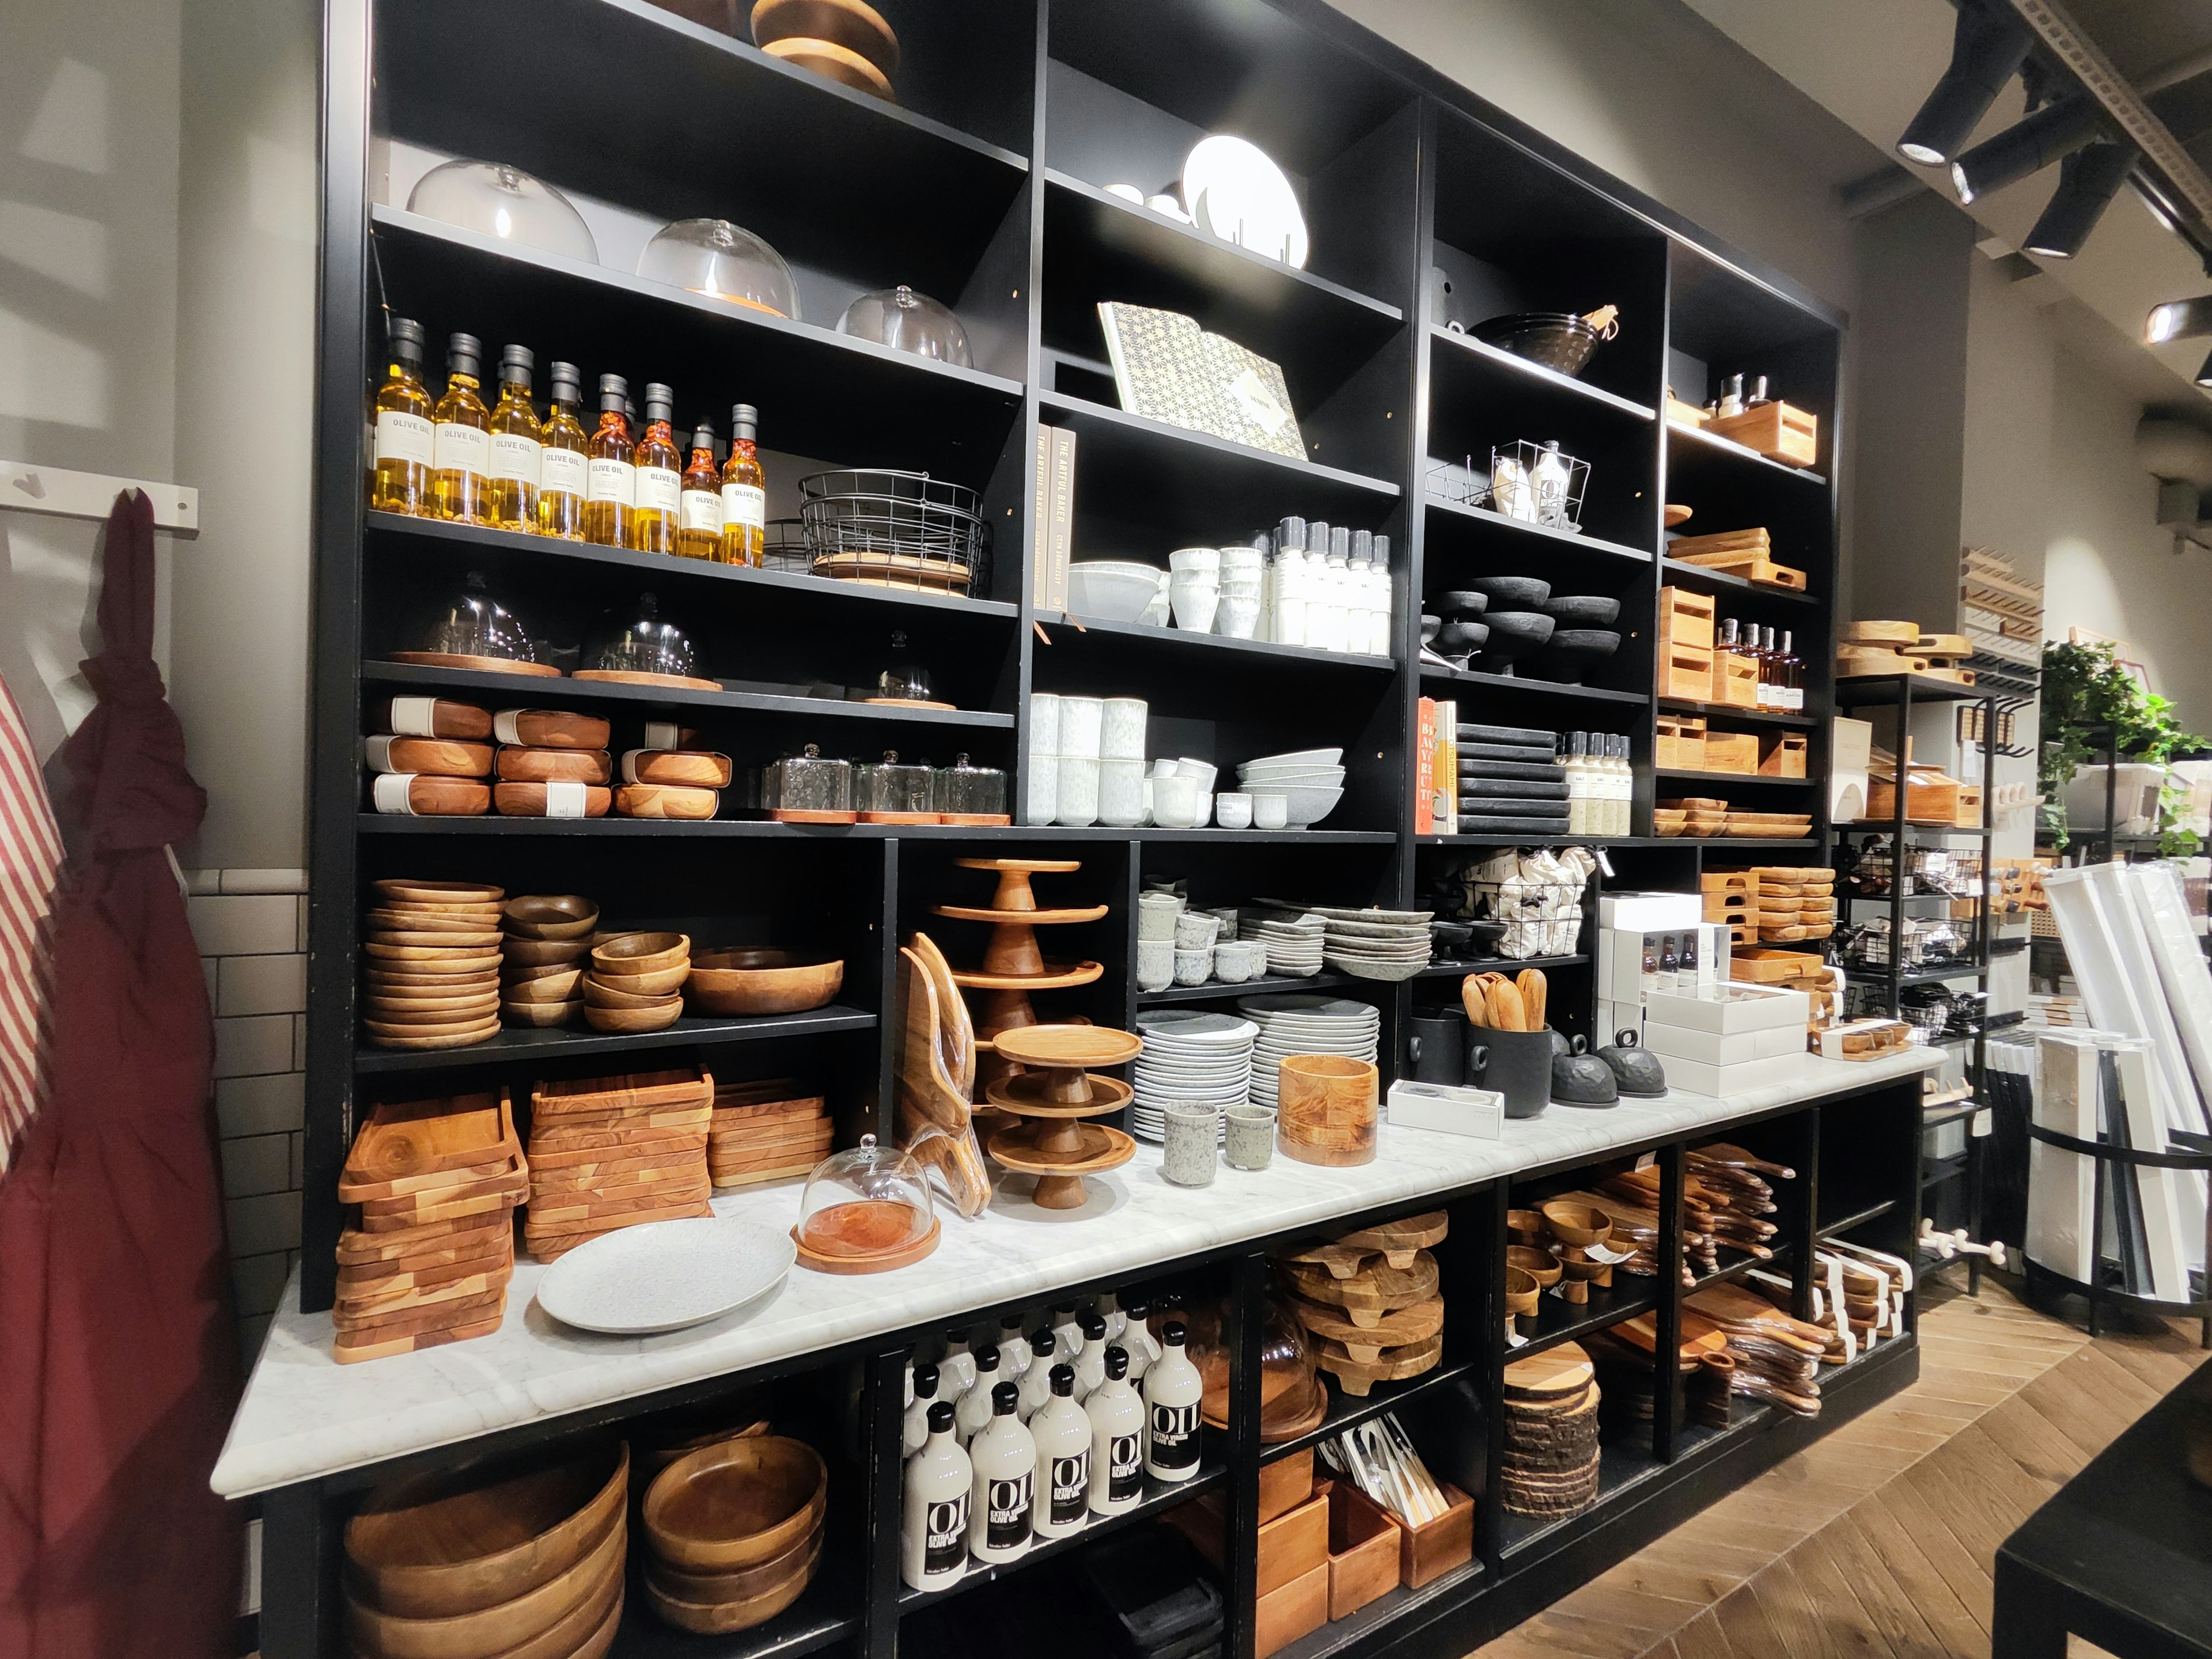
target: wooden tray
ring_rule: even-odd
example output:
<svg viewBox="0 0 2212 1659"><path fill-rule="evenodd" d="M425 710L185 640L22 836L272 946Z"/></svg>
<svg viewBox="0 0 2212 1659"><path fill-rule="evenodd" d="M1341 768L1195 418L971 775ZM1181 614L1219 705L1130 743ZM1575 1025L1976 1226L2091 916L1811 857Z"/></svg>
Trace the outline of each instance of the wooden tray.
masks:
<svg viewBox="0 0 2212 1659"><path fill-rule="evenodd" d="M719 681L695 677L635 671L595 670L578 670L570 677L577 681L648 686L675 690L690 690L718 692L723 689Z"/></svg>
<svg viewBox="0 0 2212 1659"><path fill-rule="evenodd" d="M543 678L562 678L562 671L550 665L520 662L507 659L441 653L405 651L391 653L387 659L394 663Z"/></svg>
<svg viewBox="0 0 2212 1659"><path fill-rule="evenodd" d="M552 1118L566 1118L585 1114L641 1112L672 1108L700 1110L702 1125L716 1091L711 1073L693 1066L597 1079L539 1083L532 1095L533 1127Z"/></svg>
<svg viewBox="0 0 2212 1659"><path fill-rule="evenodd" d="M1371 1327L1357 1324L1345 1310L1292 1297L1288 1310L1301 1326L1316 1337L1327 1339L1346 1349L1352 1358L1364 1363L1374 1360L1383 1348L1398 1348L1425 1341L1442 1331L1445 1307L1441 1297L1414 1304L1382 1315Z"/></svg>

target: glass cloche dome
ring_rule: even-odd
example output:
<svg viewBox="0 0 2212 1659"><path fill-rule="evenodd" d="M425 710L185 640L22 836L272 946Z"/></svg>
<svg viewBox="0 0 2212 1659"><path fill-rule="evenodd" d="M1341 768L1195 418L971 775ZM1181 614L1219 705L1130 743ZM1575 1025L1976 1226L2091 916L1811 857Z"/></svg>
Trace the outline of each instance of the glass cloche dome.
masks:
<svg viewBox="0 0 2212 1659"><path fill-rule="evenodd" d="M466 574L463 588L433 611L417 631L412 648L416 652L495 659L528 663L538 660L538 647L520 622L490 594L483 573L471 571Z"/></svg>
<svg viewBox="0 0 2212 1659"><path fill-rule="evenodd" d="M655 234L641 253L636 268L639 276L669 283L695 293L800 321L799 295L787 264L763 239L724 219L695 218L672 222Z"/></svg>
<svg viewBox="0 0 2212 1659"><path fill-rule="evenodd" d="M408 210L501 240L516 243L586 263L599 263L595 241L580 214L559 191L506 163L456 159L429 170L416 183L408 200Z"/></svg>
<svg viewBox="0 0 2212 1659"><path fill-rule="evenodd" d="M973 367L966 331L953 312L937 301L903 285L861 295L848 307L837 326L842 332L927 358L964 367Z"/></svg>
<svg viewBox="0 0 2212 1659"><path fill-rule="evenodd" d="M903 1265L933 1249L938 1228L926 1175L920 1162L901 1149L879 1146L872 1134L864 1135L857 1147L830 1156L809 1175L803 1194L796 1238L804 1255L825 1271L858 1273Z"/></svg>
<svg viewBox="0 0 2212 1659"><path fill-rule="evenodd" d="M1316 1425L1326 1404L1309 1337L1275 1296L1265 1301L1262 1322L1261 1443L1273 1443L1298 1436ZM1186 1314L1188 1357L1200 1371L1203 1386L1202 1417L1212 1426L1226 1429L1230 1381L1230 1354L1225 1338L1228 1323L1226 1304L1219 1309L1200 1308Z"/></svg>
<svg viewBox="0 0 2212 1659"><path fill-rule="evenodd" d="M655 674L684 678L702 678L697 667L697 653L688 635L674 624L659 620L655 593L641 592L634 608L607 613L586 644L584 653L584 667L595 671Z"/></svg>

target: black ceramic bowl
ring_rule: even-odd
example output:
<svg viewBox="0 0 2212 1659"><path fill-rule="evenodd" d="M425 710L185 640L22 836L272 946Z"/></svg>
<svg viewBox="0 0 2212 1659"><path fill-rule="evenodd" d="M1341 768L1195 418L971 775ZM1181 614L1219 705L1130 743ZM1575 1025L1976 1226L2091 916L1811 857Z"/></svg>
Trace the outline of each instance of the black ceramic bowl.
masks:
<svg viewBox="0 0 2212 1659"><path fill-rule="evenodd" d="M1448 656L1462 654L1484 647L1491 631L1487 624L1479 622L1455 620L1444 623L1436 636L1434 647L1441 653Z"/></svg>
<svg viewBox="0 0 2212 1659"><path fill-rule="evenodd" d="M1620 612L1620 600L1613 598L1591 595L1553 595L1540 608L1554 618L1561 629L1607 629L1614 623Z"/></svg>
<svg viewBox="0 0 2212 1659"><path fill-rule="evenodd" d="M1436 596L1431 602L1436 611L1443 616L1479 617L1487 609L1491 597L1482 591L1447 591Z"/></svg>
<svg viewBox="0 0 2212 1659"><path fill-rule="evenodd" d="M1473 579L1470 586L1486 595L1491 606L1508 611L1540 611L1550 597L1551 583L1540 579L1515 576L1484 576Z"/></svg>
<svg viewBox="0 0 2212 1659"><path fill-rule="evenodd" d="M1621 637L1618 632L1602 629L1561 629L1553 633L1541 653L1528 665L1528 672L1534 677L1560 684L1580 684L1587 673L1616 652Z"/></svg>
<svg viewBox="0 0 2212 1659"><path fill-rule="evenodd" d="M1546 645L1555 631L1554 619L1538 612L1508 611L1492 612L1487 617L1488 633L1479 666L1482 672L1509 672L1513 664Z"/></svg>
<svg viewBox="0 0 2212 1659"><path fill-rule="evenodd" d="M1442 624L1442 617L1434 615L1425 614L1420 617L1420 639L1424 645L1432 644Z"/></svg>
<svg viewBox="0 0 2212 1659"><path fill-rule="evenodd" d="M1535 313L1496 317L1474 325L1471 331L1480 340L1569 375L1579 375L1603 337L1580 316L1568 313Z"/></svg>

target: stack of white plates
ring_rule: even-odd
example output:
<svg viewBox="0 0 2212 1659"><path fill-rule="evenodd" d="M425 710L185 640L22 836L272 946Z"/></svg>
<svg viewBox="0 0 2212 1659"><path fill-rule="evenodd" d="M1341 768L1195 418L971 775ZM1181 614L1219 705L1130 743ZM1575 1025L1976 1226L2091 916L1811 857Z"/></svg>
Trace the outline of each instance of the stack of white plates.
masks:
<svg viewBox="0 0 2212 1659"><path fill-rule="evenodd" d="M1164 1139L1164 1109L1170 1105L1188 1102L1219 1109L1247 1101L1251 1079L1254 1045L1259 1028L1250 1020L1218 1012L1158 1009L1140 1012L1134 1022L1146 1046L1133 1065L1131 1127L1139 1137L1155 1143Z"/></svg>
<svg viewBox="0 0 2212 1659"><path fill-rule="evenodd" d="M1316 907L1314 913L1325 921L1324 958L1330 968L1356 977L1381 981L1401 981L1411 977L1431 961L1432 939L1429 923L1434 913Z"/></svg>
<svg viewBox="0 0 2212 1659"><path fill-rule="evenodd" d="M1327 923L1322 916L1278 912L1256 915L1248 911L1239 917L1239 937L1265 943L1267 951L1267 974L1305 977L1317 974L1322 967Z"/></svg>
<svg viewBox="0 0 2212 1659"><path fill-rule="evenodd" d="M1331 813L1342 797L1346 769L1340 763L1342 749L1320 749L1260 757L1238 766L1238 777L1245 792L1255 794L1279 794L1285 799L1286 828L1307 828Z"/></svg>
<svg viewBox="0 0 2212 1659"><path fill-rule="evenodd" d="M1237 1009L1260 1026L1252 1050L1250 1092L1253 1102L1272 1107L1277 1104L1278 1067L1285 1057L1303 1054L1338 1054L1373 1063L1377 1057L1381 1012L1375 1005L1313 993L1285 993L1241 998Z"/></svg>

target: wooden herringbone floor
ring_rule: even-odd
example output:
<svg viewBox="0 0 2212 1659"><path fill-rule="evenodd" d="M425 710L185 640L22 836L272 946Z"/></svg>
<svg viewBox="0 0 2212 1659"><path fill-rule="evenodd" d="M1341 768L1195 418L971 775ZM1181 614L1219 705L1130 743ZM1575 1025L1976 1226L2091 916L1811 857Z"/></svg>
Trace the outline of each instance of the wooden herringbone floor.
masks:
<svg viewBox="0 0 2212 1659"><path fill-rule="evenodd" d="M2152 1335L2087 1335L2027 1309L1987 1276L1978 1302L1959 1295L1922 1313L1922 1373L1916 1385L1799 1454L1481 1650L1476 1659L1988 1659L1994 1553L2020 1522L2203 1359L2193 1324Z"/></svg>

